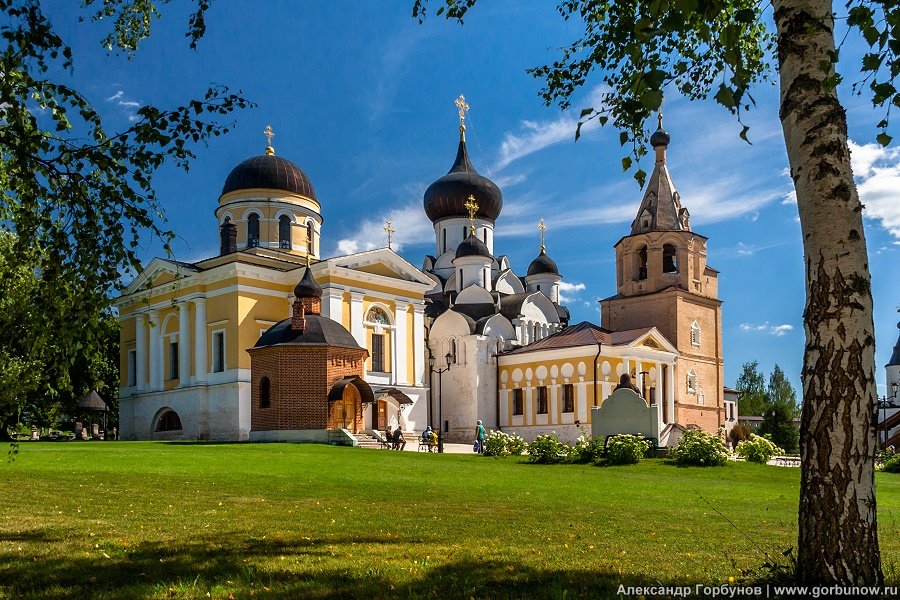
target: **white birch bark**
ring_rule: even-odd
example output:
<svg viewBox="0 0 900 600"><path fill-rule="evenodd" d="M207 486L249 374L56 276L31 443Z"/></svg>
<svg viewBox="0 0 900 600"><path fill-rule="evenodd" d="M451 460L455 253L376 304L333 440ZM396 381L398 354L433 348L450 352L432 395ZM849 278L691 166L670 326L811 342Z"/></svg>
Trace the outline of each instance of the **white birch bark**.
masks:
<svg viewBox="0 0 900 600"><path fill-rule="evenodd" d="M821 85L829 74L819 66L834 54L832 4L827 0L772 0L777 28L781 91L781 117L791 171L796 191L803 239L807 284L807 299L804 317L806 340L803 371L803 405L801 429L801 477L797 576L802 583L858 585L880 585L883 580L878 546L873 459L877 443L875 428L874 335L870 278L860 202L851 171L845 112L834 93Z"/></svg>

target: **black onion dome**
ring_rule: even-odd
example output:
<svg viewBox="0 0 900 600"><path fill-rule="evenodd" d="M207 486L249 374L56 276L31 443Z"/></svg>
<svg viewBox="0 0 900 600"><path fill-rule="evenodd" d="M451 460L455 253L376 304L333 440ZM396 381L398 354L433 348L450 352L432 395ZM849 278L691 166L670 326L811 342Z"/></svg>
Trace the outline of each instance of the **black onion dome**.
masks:
<svg viewBox="0 0 900 600"><path fill-rule="evenodd" d="M274 155L260 155L245 160L232 169L225 182L222 191L222 195L238 190L259 188L279 190L297 194L316 200L315 189L304 171L291 161Z"/></svg>
<svg viewBox="0 0 900 600"><path fill-rule="evenodd" d="M360 348L356 340L348 330L339 323L329 318L324 316L307 313L305 317L305 327L302 332L291 328L292 319L288 318L277 323L263 333L253 347L257 348L282 344L307 345L326 345L356 349Z"/></svg>
<svg viewBox="0 0 900 600"><path fill-rule="evenodd" d="M311 269L307 267L301 280L294 288L294 294L296 298L321 298L323 294L323 290L318 284L312 274Z"/></svg>
<svg viewBox="0 0 900 600"><path fill-rule="evenodd" d="M457 258L468 256L481 256L491 258L491 255L489 250L485 243L473 234L471 234L468 238L459 244L454 257Z"/></svg>
<svg viewBox="0 0 900 600"><path fill-rule="evenodd" d="M559 271L556 263L542 250L539 256L530 263L527 272L527 276L542 274L550 274L559 275Z"/></svg>
<svg viewBox="0 0 900 600"><path fill-rule="evenodd" d="M468 213L464 205L471 194L480 208L475 215L494 222L499 215L503 204L501 191L495 183L477 173L468 156L465 141L460 141L455 162L448 173L431 184L426 190L424 196L424 208L427 216L432 222L451 217L467 217Z"/></svg>
<svg viewBox="0 0 900 600"><path fill-rule="evenodd" d="M670 137L669 133L665 131L660 123L659 128L651 135L650 139L650 143L652 147L662 146L667 147L670 142Z"/></svg>
<svg viewBox="0 0 900 600"><path fill-rule="evenodd" d="M895 366L900 365L900 337L894 347L892 355L889 362L886 366ZM900 328L900 322L898 322L897 327Z"/></svg>

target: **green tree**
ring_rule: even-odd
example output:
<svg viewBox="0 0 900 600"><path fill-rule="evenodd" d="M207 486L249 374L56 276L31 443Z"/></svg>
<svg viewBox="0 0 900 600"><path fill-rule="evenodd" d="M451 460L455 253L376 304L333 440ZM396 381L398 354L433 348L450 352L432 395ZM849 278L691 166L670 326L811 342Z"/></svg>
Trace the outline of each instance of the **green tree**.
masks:
<svg viewBox="0 0 900 600"><path fill-rule="evenodd" d="M14 285L4 286L0 302L12 308L3 318L0 370L0 421L8 421L25 396L32 401L31 413L48 418L55 404L83 391L78 382L100 385L99 373L108 347L110 299L123 273L140 271L137 250L140 236L148 231L162 239L167 250L172 234L164 229L162 210L153 190L153 174L167 162L186 170L194 156L192 148L228 131L229 126L217 120L250 103L222 86L213 86L201 97L169 110L147 105L138 109L136 121L120 131L108 131L87 97L54 77L75 67L72 51L47 18L38 0L1 0L0 51L0 231L9 233L0 246L1 259L7 270L20 263ZM108 26L98 51L132 56L159 16L158 6L170 0L81 0L82 18ZM188 21L187 35L193 48L205 30L204 15L212 0L194 0L195 11ZM107 399L116 394L108 389Z"/></svg>
<svg viewBox="0 0 900 600"><path fill-rule="evenodd" d="M775 364L773 371L770 375L766 392L767 403L771 406L781 405L792 418L800 415L800 408L797 402L797 398L795 390L779 365Z"/></svg>
<svg viewBox="0 0 900 600"><path fill-rule="evenodd" d="M738 413L742 416L762 416L767 406L764 375L759 369L758 360L742 364L742 372L736 382L736 387L740 392Z"/></svg>
<svg viewBox="0 0 900 600"><path fill-rule="evenodd" d="M769 78L775 61L780 88L779 113L796 194L804 247L807 297L804 318L806 337L802 376L803 398L797 578L802 583L857 585L882 585L883 579L878 542L874 480L875 428L874 339L871 288L861 206L851 170L845 110L837 96L839 54L834 33L836 15L831 0L772 0L771 4L743 0L559 0L558 9L564 19L582 21L581 36L562 49L560 59L529 71L544 81L543 100L567 108L574 93L590 79L600 80L608 88L599 106L583 108L580 118L612 124L620 130L620 142L632 148L622 162L626 170L645 153L647 134L643 125L660 106L666 89L692 99L711 98L738 117L753 105L752 86ZM868 91L881 116L877 116L878 141L886 146L889 108L900 103L896 82L900 69L900 5L897 1L847 0L841 18L866 48L860 63L846 67L860 74L854 92ZM439 0L437 13L460 21L477 0ZM413 15L422 21L429 0L414 0ZM634 177L643 182L644 172L638 169ZM746 139L746 125L739 134Z"/></svg>
<svg viewBox="0 0 900 600"><path fill-rule="evenodd" d="M768 386L765 394L766 405L761 426L760 433L769 435L774 443L787 451L792 452L798 448L799 434L794 422L794 418L799 416L800 412L796 397L796 392L780 367L776 364L769 378Z"/></svg>

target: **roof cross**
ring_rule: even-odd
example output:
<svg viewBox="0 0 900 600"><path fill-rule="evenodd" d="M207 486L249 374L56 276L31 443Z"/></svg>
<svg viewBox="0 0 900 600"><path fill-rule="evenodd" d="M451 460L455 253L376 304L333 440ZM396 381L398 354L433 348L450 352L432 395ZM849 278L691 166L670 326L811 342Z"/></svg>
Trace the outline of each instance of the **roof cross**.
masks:
<svg viewBox="0 0 900 600"><path fill-rule="evenodd" d="M538 229L540 230L541 242L540 249L542 254L545 253L545 233L547 229L543 219L541 219L538 225Z"/></svg>
<svg viewBox="0 0 900 600"><path fill-rule="evenodd" d="M467 200L464 206L467 210L469 214L470 224L470 231L473 236L475 232L475 228L474 224L475 216L479 208L474 196L470 195Z"/></svg>
<svg viewBox="0 0 900 600"><path fill-rule="evenodd" d="M266 155L274 155L274 149L272 146L272 139L275 135L270 125L266 125L266 127L263 133L267 138Z"/></svg>
<svg viewBox="0 0 900 600"><path fill-rule="evenodd" d="M388 249L392 249L392 239L394 232L395 234L395 230L392 226L392 222L390 218L385 222L385 226L383 228L387 235L387 244Z"/></svg>
<svg viewBox="0 0 900 600"><path fill-rule="evenodd" d="M465 141L465 122L466 114L469 109L470 108L463 95L461 94L454 102L458 109L460 124L459 128L460 130L460 137L461 141Z"/></svg>

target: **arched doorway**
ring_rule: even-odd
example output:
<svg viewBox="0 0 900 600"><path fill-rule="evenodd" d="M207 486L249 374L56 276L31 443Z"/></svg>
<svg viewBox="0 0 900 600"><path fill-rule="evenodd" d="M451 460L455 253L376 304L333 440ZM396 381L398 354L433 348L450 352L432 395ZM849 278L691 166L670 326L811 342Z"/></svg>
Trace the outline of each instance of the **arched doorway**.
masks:
<svg viewBox="0 0 900 600"><path fill-rule="evenodd" d="M328 396L329 410L328 429L346 429L355 434L362 429L363 403L372 403L374 399L371 387L362 379L356 376L350 376L337 381L332 387Z"/></svg>
<svg viewBox="0 0 900 600"><path fill-rule="evenodd" d="M152 426L153 436L156 439L177 439L182 437L183 433L183 427L181 419L178 413L169 407L163 407L158 411L153 420Z"/></svg>

